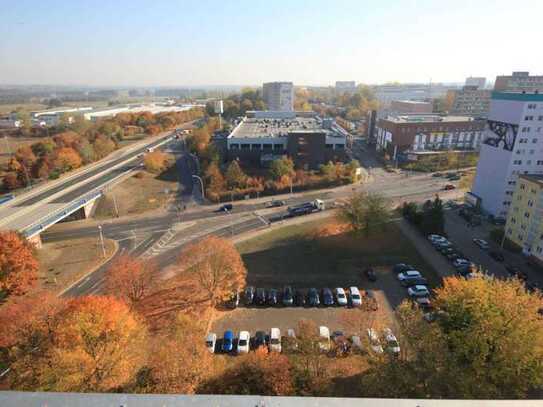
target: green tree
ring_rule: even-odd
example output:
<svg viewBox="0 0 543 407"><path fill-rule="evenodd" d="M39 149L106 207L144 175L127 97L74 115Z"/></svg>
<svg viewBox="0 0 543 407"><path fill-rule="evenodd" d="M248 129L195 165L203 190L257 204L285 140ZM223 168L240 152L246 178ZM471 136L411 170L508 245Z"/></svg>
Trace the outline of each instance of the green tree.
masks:
<svg viewBox="0 0 543 407"><path fill-rule="evenodd" d="M280 180L282 176L287 176L291 177L295 174L293 161L288 157L284 156L271 162L269 173L270 172L271 177L275 180Z"/></svg>
<svg viewBox="0 0 543 407"><path fill-rule="evenodd" d="M422 213L422 221L420 225L422 229L425 234L442 234L444 231L445 223L445 219L444 215L443 206L441 199L437 195L433 201L428 200L423 204Z"/></svg>
<svg viewBox="0 0 543 407"><path fill-rule="evenodd" d="M229 165L226 172L226 180L228 188L232 189L236 188L240 188L244 187L247 177L236 160L233 160Z"/></svg>
<svg viewBox="0 0 543 407"><path fill-rule="evenodd" d="M353 195L344 206L339 209L338 216L339 220L348 223L352 228L355 233L359 233L363 231L368 236L373 233L378 229L383 229L390 218L389 201L379 194L360 192Z"/></svg>

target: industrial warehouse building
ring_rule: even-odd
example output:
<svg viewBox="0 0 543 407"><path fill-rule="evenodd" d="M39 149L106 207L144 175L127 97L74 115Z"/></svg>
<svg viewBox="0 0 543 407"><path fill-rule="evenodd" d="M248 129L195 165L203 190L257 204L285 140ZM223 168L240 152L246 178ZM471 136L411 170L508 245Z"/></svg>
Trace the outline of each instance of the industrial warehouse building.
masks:
<svg viewBox="0 0 543 407"><path fill-rule="evenodd" d="M308 169L317 169L319 165L331 161L345 161L347 157L346 150L350 135L335 123L334 119L322 119L313 112L299 112L258 111L260 112L249 112L236 126L227 138L228 160L237 159L259 165L265 165L273 160L286 155L292 158L297 168Z"/></svg>

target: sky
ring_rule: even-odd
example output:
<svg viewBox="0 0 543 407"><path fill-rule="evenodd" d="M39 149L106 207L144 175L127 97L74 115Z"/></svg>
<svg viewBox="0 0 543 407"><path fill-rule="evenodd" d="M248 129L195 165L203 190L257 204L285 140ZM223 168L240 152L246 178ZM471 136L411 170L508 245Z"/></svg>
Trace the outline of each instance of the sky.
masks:
<svg viewBox="0 0 543 407"><path fill-rule="evenodd" d="M337 80L351 80L370 84L390 82L462 82L466 76L484 76L493 81L496 75L521 70L543 75L543 53L541 49L543 0L527 0L518 3L500 0L267 0L222 0L130 0L89 1L57 0L0 0L0 84L32 84L106 86L167 86L258 85L267 81L292 81L297 85L332 85Z"/></svg>

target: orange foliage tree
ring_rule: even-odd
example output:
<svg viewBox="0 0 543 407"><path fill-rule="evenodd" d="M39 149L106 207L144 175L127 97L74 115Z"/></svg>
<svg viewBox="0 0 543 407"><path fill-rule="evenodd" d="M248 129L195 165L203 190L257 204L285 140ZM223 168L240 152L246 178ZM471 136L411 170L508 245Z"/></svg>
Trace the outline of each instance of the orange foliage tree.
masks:
<svg viewBox="0 0 543 407"><path fill-rule="evenodd" d="M147 153L144 158L144 164L147 171L154 173L160 173L164 171L172 160L172 156L166 153L157 150L152 152Z"/></svg>
<svg viewBox="0 0 543 407"><path fill-rule="evenodd" d="M33 248L28 241L15 232L11 231L0 232L0 298L10 295L23 295L33 286L36 280L39 267Z"/></svg>
<svg viewBox="0 0 543 407"><path fill-rule="evenodd" d="M139 260L128 255L124 254L115 259L107 271L106 278L106 286L109 293L124 300L130 304L134 304L138 302L148 294L152 287L153 279L153 275L155 271L155 267L150 263Z"/></svg>
<svg viewBox="0 0 543 407"><path fill-rule="evenodd" d="M80 167L83 161L77 151L70 147L63 147L58 150L56 157L54 161L54 166L62 171L69 171Z"/></svg>
<svg viewBox="0 0 543 407"><path fill-rule="evenodd" d="M235 247L230 241L214 236L209 236L198 242L190 245L185 248L178 261L181 268L194 278L197 286L206 293L209 300L213 306L227 299L233 290L241 288L244 284L247 271L239 253Z"/></svg>

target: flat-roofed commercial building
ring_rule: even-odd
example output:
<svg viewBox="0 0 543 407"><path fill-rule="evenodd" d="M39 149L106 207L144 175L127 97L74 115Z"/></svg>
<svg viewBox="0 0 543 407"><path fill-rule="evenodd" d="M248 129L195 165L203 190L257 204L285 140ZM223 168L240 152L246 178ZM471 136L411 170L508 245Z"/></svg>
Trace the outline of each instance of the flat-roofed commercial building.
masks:
<svg viewBox="0 0 543 407"><path fill-rule="evenodd" d="M485 125L485 121L463 116L443 116L435 114L425 115L397 115L378 120L376 128L376 149L384 151L395 160L397 153L452 150L477 150L482 140L482 135Z"/></svg>
<svg viewBox="0 0 543 407"><path fill-rule="evenodd" d="M465 81L465 86L474 86L478 88L482 89L485 87L486 83L486 78L484 77L467 77Z"/></svg>
<svg viewBox="0 0 543 407"><path fill-rule="evenodd" d="M251 117L244 117L236 126L227 138L227 148L229 160L237 159L263 165L284 155L291 157L298 168L309 169L316 169L320 165L329 161L344 161L346 157L346 146L349 134L331 119L322 119L314 114L310 115L305 111L303 117L293 112L251 112Z"/></svg>
<svg viewBox="0 0 543 407"><path fill-rule="evenodd" d="M423 101L401 100L393 100L390 105L390 111L394 114L431 114L433 107L432 103Z"/></svg>
<svg viewBox="0 0 543 407"><path fill-rule="evenodd" d="M494 91L507 92L533 92L538 91L543 94L543 75L534 76L530 76L529 72L513 72L512 75L505 75L497 76L494 87Z"/></svg>
<svg viewBox="0 0 543 407"><path fill-rule="evenodd" d="M267 106L267 109L271 111L287 111L292 112L294 109L294 87L292 82L271 82L263 84L263 98Z"/></svg>

